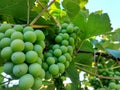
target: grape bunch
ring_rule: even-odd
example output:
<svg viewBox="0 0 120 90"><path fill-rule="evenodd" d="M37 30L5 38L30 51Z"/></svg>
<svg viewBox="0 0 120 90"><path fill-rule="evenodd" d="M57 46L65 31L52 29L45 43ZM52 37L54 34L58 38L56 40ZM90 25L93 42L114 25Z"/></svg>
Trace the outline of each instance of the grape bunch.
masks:
<svg viewBox="0 0 120 90"><path fill-rule="evenodd" d="M43 61L42 66L46 73L45 75L45 79L50 79L51 77L53 78L57 78L62 75L65 71L65 69L69 67L71 60L72 62L72 57L75 46L76 32L78 28L79 27L76 27L72 24L63 23L61 26L61 28L55 38L55 41L52 41L56 43L52 45L51 45L48 51L48 53L47 51L44 55L44 63Z"/></svg>
<svg viewBox="0 0 120 90"><path fill-rule="evenodd" d="M2 24L0 27L0 57L1 63L2 61L4 65L3 68L5 73L12 76L12 78L17 79L19 79L19 88L22 90L29 90L29 88L32 88L34 90L38 90L38 89L42 84L42 80L45 76L45 72L43 68L42 69L43 54L43 50L45 47L45 37L44 33L40 30L35 30L31 27L29 26L24 27L21 25L16 25L12 27L10 24Z"/></svg>

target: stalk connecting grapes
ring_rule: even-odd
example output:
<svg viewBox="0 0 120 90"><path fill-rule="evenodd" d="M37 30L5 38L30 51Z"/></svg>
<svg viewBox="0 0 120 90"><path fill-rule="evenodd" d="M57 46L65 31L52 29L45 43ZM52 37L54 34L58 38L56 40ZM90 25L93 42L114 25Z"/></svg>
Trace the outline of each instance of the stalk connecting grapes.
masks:
<svg viewBox="0 0 120 90"><path fill-rule="evenodd" d="M34 30L32 27L28 26L24 27L20 25L15 25L13 28L11 25L7 24L2 24L0 27L0 58L2 61L4 65L4 72L9 75L14 79L19 79L19 88L22 90L29 90L30 88L34 90L38 90L42 84L43 77L45 79L57 78L62 75L65 71L65 69L69 67L71 60L72 62L72 57L75 46L76 32L77 28L71 24L63 23L65 24L62 24L61 28L58 34L55 38L55 44L50 46L50 49L44 54L43 49L44 51L45 45L45 37L44 33L40 30Z"/></svg>

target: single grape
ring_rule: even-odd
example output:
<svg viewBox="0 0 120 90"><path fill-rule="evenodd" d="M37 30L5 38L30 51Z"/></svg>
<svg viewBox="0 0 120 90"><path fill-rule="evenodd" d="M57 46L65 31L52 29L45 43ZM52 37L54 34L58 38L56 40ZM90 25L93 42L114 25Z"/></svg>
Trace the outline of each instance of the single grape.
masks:
<svg viewBox="0 0 120 90"><path fill-rule="evenodd" d="M3 59L10 60L12 54L12 50L11 47L6 47L2 49L1 52L1 56Z"/></svg>
<svg viewBox="0 0 120 90"><path fill-rule="evenodd" d="M62 63L57 63L58 67L59 67L59 71L60 73L64 73L65 71L65 65Z"/></svg>
<svg viewBox="0 0 120 90"><path fill-rule="evenodd" d="M46 60L47 64L50 65L55 63L55 58L53 57L48 57Z"/></svg>
<svg viewBox="0 0 120 90"><path fill-rule="evenodd" d="M37 61L38 59L38 54L34 51L30 51L26 52L25 58L26 57L25 61L28 63L33 63Z"/></svg>
<svg viewBox="0 0 120 90"><path fill-rule="evenodd" d="M16 64L20 64L24 62L25 60L25 54L22 52L14 52L11 57L12 62Z"/></svg>
<svg viewBox="0 0 120 90"><path fill-rule="evenodd" d="M11 40L19 39L23 40L23 34L21 32L15 31L17 32L13 32L11 35Z"/></svg>
<svg viewBox="0 0 120 90"><path fill-rule="evenodd" d="M56 57L58 57L62 55L62 53L61 49L55 49L53 53Z"/></svg>
<svg viewBox="0 0 120 90"><path fill-rule="evenodd" d="M13 73L16 77L20 77L26 74L28 70L28 65L24 63L16 65L14 65L13 69Z"/></svg>
<svg viewBox="0 0 120 90"><path fill-rule="evenodd" d="M2 40L1 38L0 44L0 48L4 48L5 47L10 46L11 40L10 38L3 38Z"/></svg>
<svg viewBox="0 0 120 90"><path fill-rule="evenodd" d="M30 31L34 31L34 30L31 26L27 26L23 29L23 33Z"/></svg>
<svg viewBox="0 0 120 90"><path fill-rule="evenodd" d="M34 31L37 37L37 41L41 41L45 40L45 36L43 32L40 30L36 30Z"/></svg>
<svg viewBox="0 0 120 90"><path fill-rule="evenodd" d="M21 25L16 25L12 28L15 30L21 32L23 31L23 26Z"/></svg>
<svg viewBox="0 0 120 90"><path fill-rule="evenodd" d="M13 51L23 51L24 49L24 45L25 47L23 40L19 39L16 39L12 41L10 45Z"/></svg>
<svg viewBox="0 0 120 90"><path fill-rule="evenodd" d="M32 31L28 31L24 33L24 39L27 43L28 42L34 43L35 42L37 37L36 38L36 34Z"/></svg>
<svg viewBox="0 0 120 90"><path fill-rule="evenodd" d="M13 32L15 32L15 30L13 29L9 29L5 32L5 36L10 38Z"/></svg>
<svg viewBox="0 0 120 90"><path fill-rule="evenodd" d="M68 40L62 40L62 45L68 46L69 44Z"/></svg>
<svg viewBox="0 0 120 90"><path fill-rule="evenodd" d="M63 40L63 37L61 35L57 35L55 39L56 42L59 43Z"/></svg>
<svg viewBox="0 0 120 90"><path fill-rule="evenodd" d="M64 29L66 29L68 26L68 24L66 23L64 23L60 26Z"/></svg>
<svg viewBox="0 0 120 90"><path fill-rule="evenodd" d="M8 29L12 28L10 24L2 24L0 27L0 32L4 32L3 33Z"/></svg>
<svg viewBox="0 0 120 90"><path fill-rule="evenodd" d="M27 90L31 88L33 86L34 82L34 77L30 74L27 74L23 75L21 78L20 76L19 83L19 88L22 90Z"/></svg>
<svg viewBox="0 0 120 90"><path fill-rule="evenodd" d="M33 44L30 42L25 42L24 45L25 45L24 50L26 52L32 50L33 50Z"/></svg>
<svg viewBox="0 0 120 90"><path fill-rule="evenodd" d="M61 63L65 63L66 61L66 57L63 55L61 55L58 59L59 62Z"/></svg>
<svg viewBox="0 0 120 90"><path fill-rule="evenodd" d="M52 75L56 75L59 74L59 68L57 64L52 64L51 66L50 64L49 71Z"/></svg>
<svg viewBox="0 0 120 90"><path fill-rule="evenodd" d="M66 53L67 51L67 47L63 45L61 46L60 47L60 48L62 52L62 53Z"/></svg>
<svg viewBox="0 0 120 90"><path fill-rule="evenodd" d="M4 38L5 35L3 35L5 34L0 32L0 40Z"/></svg>
<svg viewBox="0 0 120 90"><path fill-rule="evenodd" d="M33 50L37 52L38 55L42 54L43 50L43 49L40 45L36 44L35 44L33 48Z"/></svg>
<svg viewBox="0 0 120 90"><path fill-rule="evenodd" d="M3 67L3 71L7 74L12 74L14 64L11 62L6 62Z"/></svg>

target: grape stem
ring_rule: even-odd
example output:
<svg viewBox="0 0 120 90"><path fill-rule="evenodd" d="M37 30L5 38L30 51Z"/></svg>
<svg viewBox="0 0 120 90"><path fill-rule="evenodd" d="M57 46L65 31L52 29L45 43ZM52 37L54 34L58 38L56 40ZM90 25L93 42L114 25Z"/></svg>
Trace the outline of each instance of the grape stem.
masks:
<svg viewBox="0 0 120 90"><path fill-rule="evenodd" d="M30 13L30 5L29 0L27 0L27 25L29 25L29 21Z"/></svg>
<svg viewBox="0 0 120 90"><path fill-rule="evenodd" d="M99 79L103 78L101 79L105 79L116 80L120 80L120 78L110 77L98 75L98 74L90 72L91 71L87 71L87 70L77 66L77 68L87 73L95 76L99 78Z"/></svg>
<svg viewBox="0 0 120 90"><path fill-rule="evenodd" d="M111 59L120 61L120 58L117 58L111 55L111 54L100 52L96 52L95 55L101 56L107 58L111 58ZM77 53L88 53L94 55L94 52L82 50L78 50L80 51L77 51Z"/></svg>
<svg viewBox="0 0 120 90"><path fill-rule="evenodd" d="M44 8L33 20L30 24L30 25L34 25L34 24L41 16L53 3L57 0L54 0Z"/></svg>
<svg viewBox="0 0 120 90"><path fill-rule="evenodd" d="M48 10L46 10L47 14L49 15L56 25L56 26L60 27L60 23L50 14ZM43 10L44 8L44 7L40 1L38 0L35 1L40 5L38 6L41 6Z"/></svg>

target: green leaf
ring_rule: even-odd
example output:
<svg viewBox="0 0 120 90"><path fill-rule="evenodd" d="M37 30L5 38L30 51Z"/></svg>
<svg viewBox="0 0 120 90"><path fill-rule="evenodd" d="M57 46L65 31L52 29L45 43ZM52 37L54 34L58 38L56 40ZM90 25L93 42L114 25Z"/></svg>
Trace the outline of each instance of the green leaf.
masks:
<svg viewBox="0 0 120 90"><path fill-rule="evenodd" d="M70 17L74 17L75 16L79 13L80 9L79 3L80 5L80 0L63 0L62 4L67 13Z"/></svg>
<svg viewBox="0 0 120 90"><path fill-rule="evenodd" d="M70 66L66 69L66 72L69 78L71 79L72 83L72 89L70 90L78 90L78 86L80 85L79 78L79 74L76 67L75 66L74 62L71 62Z"/></svg>
<svg viewBox="0 0 120 90"><path fill-rule="evenodd" d="M117 50L107 49L107 52L112 55L116 58L120 58L120 50Z"/></svg>
<svg viewBox="0 0 120 90"><path fill-rule="evenodd" d="M0 15L4 15L4 14L9 16L13 16L15 18L20 18L27 17L27 0L1 0L0 3ZM35 0L29 0L30 2L30 10L34 4Z"/></svg>
<svg viewBox="0 0 120 90"><path fill-rule="evenodd" d="M90 66L91 66L94 59L93 55L90 53L78 53L76 56L75 61L79 63L84 64Z"/></svg>
<svg viewBox="0 0 120 90"><path fill-rule="evenodd" d="M108 15L108 14L105 13L103 14L91 13L88 18L86 29L87 36L86 34L87 37L95 36L99 35L104 34L111 31L112 30L110 22Z"/></svg>
<svg viewBox="0 0 120 90"><path fill-rule="evenodd" d="M91 42L87 40L85 40L80 49L81 50L89 51L93 52L94 51L93 46Z"/></svg>

